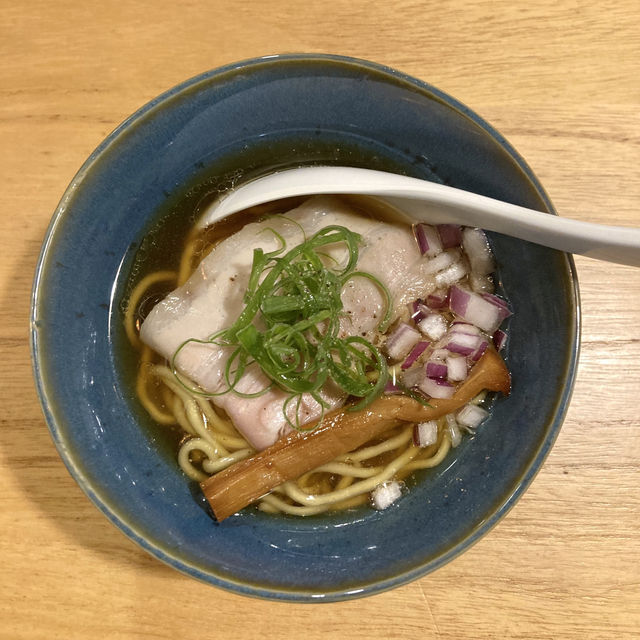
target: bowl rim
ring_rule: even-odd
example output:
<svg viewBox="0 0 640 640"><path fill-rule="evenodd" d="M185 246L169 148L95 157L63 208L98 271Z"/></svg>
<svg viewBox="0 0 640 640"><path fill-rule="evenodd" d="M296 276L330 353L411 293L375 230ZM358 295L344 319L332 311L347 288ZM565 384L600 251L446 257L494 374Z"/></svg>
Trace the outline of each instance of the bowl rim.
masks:
<svg viewBox="0 0 640 640"><path fill-rule="evenodd" d="M564 388L557 398L548 432L528 464L522 471L513 491L503 500L499 501L487 518L443 553L411 569L385 579L368 581L363 588L353 589L338 588L334 590L326 589L320 594L313 590L267 587L205 571L172 555L142 534L99 494L77 466L61 432L50 401L46 380L39 362L38 307L46 260L57 228L77 190L102 154L127 130L173 97L223 75L243 69L250 71L258 66L284 62L335 63L377 72L404 82L409 86L428 92L448 106L471 120L488 134L516 163L534 188L550 214L557 214L545 190L527 163L499 131L460 101L430 84L391 67L355 57L317 53L289 53L260 56L230 63L198 74L166 90L137 109L110 132L85 160L62 195L47 228L37 262L31 294L30 321L30 355L36 390L49 431L60 456L72 477L97 508L124 534L153 556L182 573L206 583L240 594L271 600L295 602L333 602L373 595L406 584L439 568L467 550L486 534L506 515L529 486L541 468L558 435L568 409L575 382L580 349L581 321L581 307L578 280L574 260L570 254L564 254L571 283L567 295L574 303L575 314L570 327L572 335L571 350L565 362Z"/></svg>

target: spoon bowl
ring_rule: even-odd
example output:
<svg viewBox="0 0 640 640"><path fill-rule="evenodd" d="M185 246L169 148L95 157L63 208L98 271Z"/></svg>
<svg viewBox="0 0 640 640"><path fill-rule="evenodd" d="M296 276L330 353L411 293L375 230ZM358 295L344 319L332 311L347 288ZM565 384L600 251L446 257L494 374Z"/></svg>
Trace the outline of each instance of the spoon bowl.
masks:
<svg viewBox="0 0 640 640"><path fill-rule="evenodd" d="M229 215L256 205L288 197L325 193L366 195L377 197L406 214L412 221L439 224L450 223L483 228L563 251L627 265L640 266L640 229L597 224L558 217L445 185L387 172L360 168L329 166L312 166L283 170L248 182L222 196L205 210L199 222L200 227L204 228Z"/></svg>

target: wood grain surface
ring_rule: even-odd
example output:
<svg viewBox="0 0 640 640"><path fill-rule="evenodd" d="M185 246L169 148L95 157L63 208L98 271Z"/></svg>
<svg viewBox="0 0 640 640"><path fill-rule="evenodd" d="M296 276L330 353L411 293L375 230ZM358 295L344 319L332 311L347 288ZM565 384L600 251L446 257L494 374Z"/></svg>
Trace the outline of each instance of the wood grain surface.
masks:
<svg viewBox="0 0 640 640"><path fill-rule="evenodd" d="M601 223L640 224L640 6L636 0L472 1L436 2L400 0L376 3L361 0L241 2L164 1L105 2L0 0L0 570L0 639L244 638L459 639L504 638L640 638L640 270L576 258L582 297L582 354L572 403L557 443L529 491L493 531L455 561L419 581L375 597L329 605L296 605L247 599L188 579L149 556L106 521L70 478L51 441L33 387L28 348L29 293L38 253L49 220L65 188L85 158L118 123L157 94L202 71L239 59L279 52L327 52L362 57L401 69L457 97L497 127L527 159L563 216Z"/></svg>

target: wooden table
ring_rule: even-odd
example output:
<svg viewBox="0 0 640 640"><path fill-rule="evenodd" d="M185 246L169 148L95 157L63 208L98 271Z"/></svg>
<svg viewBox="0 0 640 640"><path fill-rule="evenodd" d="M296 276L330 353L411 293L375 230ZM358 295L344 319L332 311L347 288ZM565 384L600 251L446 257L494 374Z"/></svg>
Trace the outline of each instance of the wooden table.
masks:
<svg viewBox="0 0 640 640"><path fill-rule="evenodd" d="M399 68L454 95L495 125L527 159L563 216L605 223L638 224L640 197L640 6L636 0L431 2L408 0L373 3L361 0L242 2L158 2L0 1L0 352L0 639L33 638L225 638L475 639L486 638L632 638L640 633L640 270L577 258L583 313L582 355L573 400L558 442L527 494L489 535L451 564L414 583L371 598L329 605L292 605L247 599L188 579L146 554L108 523L70 478L48 435L32 383L28 344L29 292L40 244L58 199L84 159L121 120L158 93L195 74L231 61L276 52L324 52L358 56Z"/></svg>

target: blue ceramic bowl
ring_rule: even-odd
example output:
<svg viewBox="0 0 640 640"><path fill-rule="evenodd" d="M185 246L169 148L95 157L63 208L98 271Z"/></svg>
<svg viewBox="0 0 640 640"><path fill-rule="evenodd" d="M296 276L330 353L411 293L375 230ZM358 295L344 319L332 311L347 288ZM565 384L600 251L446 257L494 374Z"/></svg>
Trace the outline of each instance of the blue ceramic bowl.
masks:
<svg viewBox="0 0 640 640"><path fill-rule="evenodd" d="M153 426L139 406L132 389L132 359L123 336L121 304L136 255L149 249L159 225L186 225L183 215L207 191L221 189L239 178L281 167L309 163L331 163L385 169L449 184L528 207L552 212L551 204L528 166L498 132L459 102L423 82L369 62L332 56L288 55L247 61L203 74L171 90L146 105L115 130L87 160L64 195L47 232L35 279L32 307L32 352L36 381L46 419L61 456L76 481L106 516L144 549L184 573L238 593L290 601L332 601L372 594L407 582L438 568L475 542L503 516L531 482L558 433L574 380L578 348L578 295L573 263L567 255L500 235L491 234L503 290L514 306L507 356L513 379L513 394L496 401L489 421L438 468L419 477L414 489L384 513L366 509L307 519L270 516L250 509L218 525L210 518L193 486L180 471L161 431Z"/></svg>

